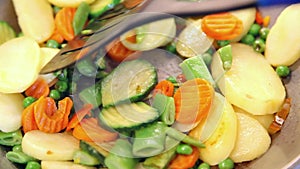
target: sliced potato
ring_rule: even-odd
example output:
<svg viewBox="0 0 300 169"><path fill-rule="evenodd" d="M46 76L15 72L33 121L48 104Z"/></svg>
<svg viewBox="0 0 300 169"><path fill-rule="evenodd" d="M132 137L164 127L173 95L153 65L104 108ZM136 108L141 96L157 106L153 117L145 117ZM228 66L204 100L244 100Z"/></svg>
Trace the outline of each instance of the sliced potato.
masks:
<svg viewBox="0 0 300 169"><path fill-rule="evenodd" d="M202 31L201 26L201 19L199 19L195 21L191 21L188 25L180 34L176 45L176 49L179 54L184 57L191 57L196 56L202 54L208 50L211 46L214 41L215 40L209 37Z"/></svg>
<svg viewBox="0 0 300 169"><path fill-rule="evenodd" d="M233 56L232 65L229 71L225 72L224 71L220 57L217 52L214 56L211 66L212 74L214 79L218 81L218 85L220 89L230 103L245 110L250 113L256 115L260 115L273 114L279 110L285 98L286 94L285 89L283 85L281 80L274 70L270 65L266 59L259 53L254 51L250 46L243 44L235 43L237 44L232 44L232 54Z"/></svg>
<svg viewBox="0 0 300 169"><path fill-rule="evenodd" d="M21 126L21 118L23 109L24 109L22 105L23 105L24 96L23 95L18 93L12 94L8 94L0 93L0 131L7 132L11 132L16 130L20 128Z"/></svg>
<svg viewBox="0 0 300 169"><path fill-rule="evenodd" d="M34 39L25 36L10 40L0 46L0 92L5 93L21 93L31 85L36 79L40 70L40 47Z"/></svg>
<svg viewBox="0 0 300 169"><path fill-rule="evenodd" d="M42 160L57 160L55 161L71 160L73 159L73 155L75 151L79 150L79 140L78 140L71 135L67 133L47 133L37 130L33 130L28 132L24 135L22 142L22 146L23 152L37 159Z"/></svg>
<svg viewBox="0 0 300 169"><path fill-rule="evenodd" d="M233 42L237 42L241 40L243 36L245 36L248 32L252 24L254 23L256 14L256 9L254 8L246 8L248 9L244 9L232 11L230 13L232 14L242 21L243 25L243 29L242 33L238 36L231 40Z"/></svg>
<svg viewBox="0 0 300 169"><path fill-rule="evenodd" d="M25 36L28 36L34 39L39 43L41 43L45 41L53 34L55 26L54 21L53 11L51 6L49 2L46 0L30 0L30 4L28 4L29 2L28 1L20 0L13 0L13 2L17 16L18 16L18 22L21 29Z"/></svg>
<svg viewBox="0 0 300 169"><path fill-rule="evenodd" d="M85 2L89 4L93 3L96 0L48 0L50 3L56 6L61 7L73 7L75 8L79 6L81 2Z"/></svg>
<svg viewBox="0 0 300 169"><path fill-rule="evenodd" d="M39 48L41 49L40 58L40 68L42 69L47 63L51 61L54 56L61 50L56 48L55 48L41 47L43 48Z"/></svg>
<svg viewBox="0 0 300 169"><path fill-rule="evenodd" d="M220 123L213 134L209 137L207 141L205 142L204 143L206 147L200 149L200 159L207 163L211 165L215 165L228 158L234 147L236 138L237 130L237 118L235 113L230 103L225 99L224 103L224 108Z"/></svg>
<svg viewBox="0 0 300 169"><path fill-rule="evenodd" d="M239 113L235 113L237 114L238 124L237 137L235 146L233 150L230 155L230 158L235 162L241 162L253 160L259 157L267 151L271 143L271 139L267 131L258 121L245 114Z"/></svg>
<svg viewBox="0 0 300 169"><path fill-rule="evenodd" d="M91 167L78 164L72 163L74 162L66 161L41 161L41 168L44 169L96 169L96 167Z"/></svg>
<svg viewBox="0 0 300 169"><path fill-rule="evenodd" d="M300 4L295 4L289 6L283 10L277 19L274 25L271 29L267 37L266 44L265 55L267 60L274 66L284 65L288 66L291 65L300 58L300 28L299 30L300 24Z"/></svg>

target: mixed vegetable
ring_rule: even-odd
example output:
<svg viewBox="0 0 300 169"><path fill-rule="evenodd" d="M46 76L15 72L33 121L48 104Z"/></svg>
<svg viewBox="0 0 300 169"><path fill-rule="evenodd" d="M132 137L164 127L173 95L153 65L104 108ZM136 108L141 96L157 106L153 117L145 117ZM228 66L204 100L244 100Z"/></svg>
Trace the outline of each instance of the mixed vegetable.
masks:
<svg viewBox="0 0 300 169"><path fill-rule="evenodd" d="M78 35L90 31L85 29L88 24L117 5L123 5L129 9L142 1L98 0L32 0L30 7L23 0L13 0L22 33L17 33L6 21L0 21L0 144L8 148L5 158L27 169L77 168L142 169L207 169L214 166L223 169L235 168L235 163L247 162L262 156L270 147L272 134L279 132L290 111L292 99L287 96L282 80L291 74L289 67L300 57L298 30L300 26L297 22L286 27L291 18L299 18L300 4L291 5L282 12L273 27L269 28L270 16L263 16L258 9L253 8L231 11L184 19L178 17L161 20L143 25L125 33L102 49L70 66L49 74L39 74L40 70L58 53L61 48ZM287 42L292 45L287 48L281 48Z"/></svg>

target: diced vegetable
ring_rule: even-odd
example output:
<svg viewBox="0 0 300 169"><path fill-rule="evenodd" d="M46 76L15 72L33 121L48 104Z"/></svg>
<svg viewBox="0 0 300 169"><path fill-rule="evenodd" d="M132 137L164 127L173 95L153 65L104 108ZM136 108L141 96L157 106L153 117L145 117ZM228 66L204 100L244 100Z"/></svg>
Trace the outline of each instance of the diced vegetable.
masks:
<svg viewBox="0 0 300 169"><path fill-rule="evenodd" d="M53 13L52 8L50 4L47 0L32 0L29 6L27 1L19 0L13 0L13 3L16 13L18 17L18 23L24 35L32 38L38 42L39 43L45 42L53 33L55 28Z"/></svg>
<svg viewBox="0 0 300 169"><path fill-rule="evenodd" d="M174 87L173 83L167 80L163 80L159 82L155 87L153 93L153 95L156 95L156 93L160 93L170 97L173 96L174 92Z"/></svg>
<svg viewBox="0 0 300 169"><path fill-rule="evenodd" d="M35 98L39 98L43 96L45 97L49 95L50 89L47 82L43 78L39 77L30 87L25 90L25 94L26 96L30 96Z"/></svg>
<svg viewBox="0 0 300 169"><path fill-rule="evenodd" d="M90 3L90 8L91 8L90 12L90 16L94 18L98 17L99 16L109 10L113 8L122 1L118 0L95 0L91 5Z"/></svg>
<svg viewBox="0 0 300 169"><path fill-rule="evenodd" d="M115 61L120 62L124 61L122 60L127 60L135 58L135 56L138 56L138 53L135 51L129 49L124 46L118 38L117 40L116 40L112 42L108 45L106 47L107 53L108 51L108 56Z"/></svg>
<svg viewBox="0 0 300 169"><path fill-rule="evenodd" d="M104 107L118 104L122 102L138 101L146 97L153 88L157 81L157 75L155 67L152 64L145 60L138 59L135 60L123 62L116 68L107 76L102 80L101 92L102 98L102 103Z"/></svg>
<svg viewBox="0 0 300 169"><path fill-rule="evenodd" d="M16 35L15 31L8 23L4 21L0 21L0 35L1 33L0 41L0 45L6 42L7 41L12 39L16 37Z"/></svg>

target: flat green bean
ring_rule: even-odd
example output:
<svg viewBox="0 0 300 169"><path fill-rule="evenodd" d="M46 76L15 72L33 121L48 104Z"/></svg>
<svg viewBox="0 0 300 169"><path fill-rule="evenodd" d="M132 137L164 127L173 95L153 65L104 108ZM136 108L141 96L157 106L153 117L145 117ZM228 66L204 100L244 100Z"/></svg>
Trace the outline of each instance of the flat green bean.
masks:
<svg viewBox="0 0 300 169"><path fill-rule="evenodd" d="M12 146L16 145L21 144L22 140L22 134L20 130L15 130L17 131L9 132L1 132L0 130L0 145L11 146Z"/></svg>
<svg viewBox="0 0 300 169"><path fill-rule="evenodd" d="M6 153L6 158L11 161L16 163L25 164L29 162L30 161L36 161L36 159L20 151L10 151Z"/></svg>
<svg viewBox="0 0 300 169"><path fill-rule="evenodd" d="M167 135L175 139L183 142L187 144L195 146L201 148L205 148L205 145L199 140L197 140L177 130L171 127L167 127L169 128L167 129L166 130Z"/></svg>

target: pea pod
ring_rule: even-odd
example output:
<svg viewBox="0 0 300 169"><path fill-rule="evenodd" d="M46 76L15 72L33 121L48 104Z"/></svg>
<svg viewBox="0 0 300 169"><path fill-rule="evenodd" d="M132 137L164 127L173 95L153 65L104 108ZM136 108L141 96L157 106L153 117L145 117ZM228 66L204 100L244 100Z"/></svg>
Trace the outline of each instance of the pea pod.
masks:
<svg viewBox="0 0 300 169"><path fill-rule="evenodd" d="M13 132L6 132L8 133L2 132L0 130L0 145L11 146L17 145L21 144L22 140L22 134L20 130L17 130Z"/></svg>
<svg viewBox="0 0 300 169"><path fill-rule="evenodd" d="M154 98L153 105L153 107L157 109L158 110L160 114L160 118L165 124L170 125L174 123L175 119L175 106L174 99L173 97L169 97L165 95L157 93Z"/></svg>
<svg viewBox="0 0 300 169"><path fill-rule="evenodd" d="M11 161L17 163L21 164L25 164L29 162L30 161L36 161L36 159L26 154L21 151L10 151L6 153L6 158Z"/></svg>
<svg viewBox="0 0 300 169"><path fill-rule="evenodd" d="M85 2L82 2L78 7L75 13L74 18L72 22L72 24L75 35L79 34L83 29L86 22L87 21L90 10L90 9L89 5Z"/></svg>

